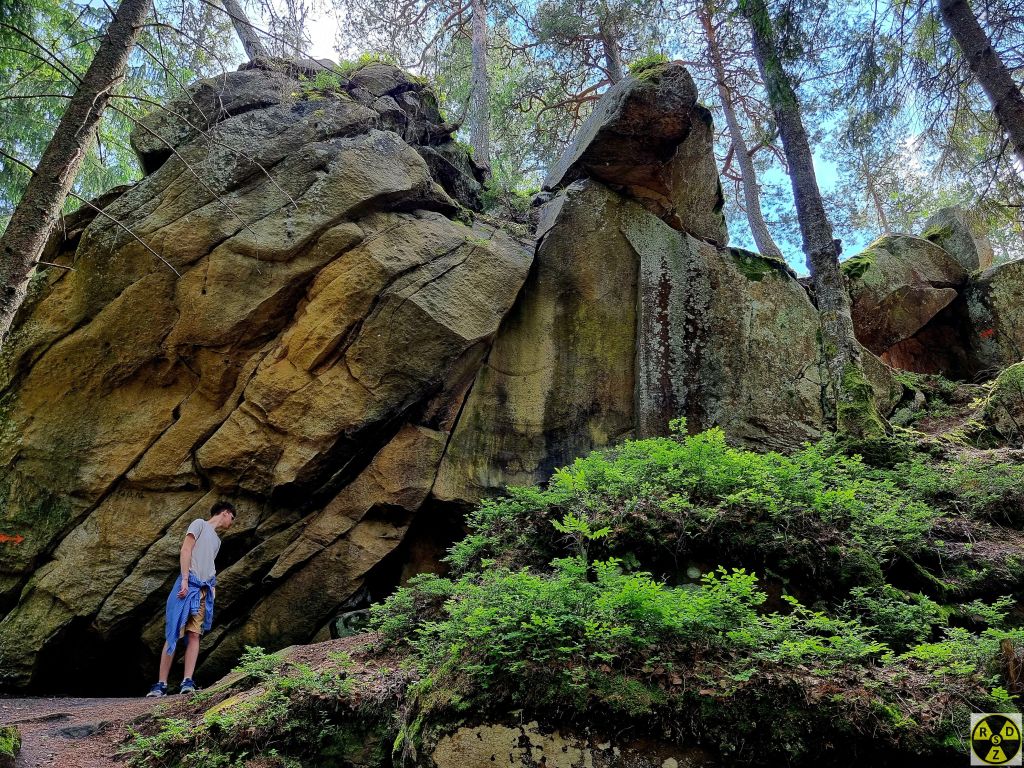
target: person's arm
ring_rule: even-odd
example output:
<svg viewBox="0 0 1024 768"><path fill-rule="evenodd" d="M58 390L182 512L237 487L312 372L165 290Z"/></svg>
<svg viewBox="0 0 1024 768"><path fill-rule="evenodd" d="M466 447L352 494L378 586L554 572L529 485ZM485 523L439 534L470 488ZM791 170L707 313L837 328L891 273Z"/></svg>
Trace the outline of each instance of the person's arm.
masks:
<svg viewBox="0 0 1024 768"><path fill-rule="evenodd" d="M178 593L178 597L183 599L188 593L189 579L189 573L191 562L193 549L197 540L192 532L188 532L185 537L180 552L180 557L181 585Z"/></svg>

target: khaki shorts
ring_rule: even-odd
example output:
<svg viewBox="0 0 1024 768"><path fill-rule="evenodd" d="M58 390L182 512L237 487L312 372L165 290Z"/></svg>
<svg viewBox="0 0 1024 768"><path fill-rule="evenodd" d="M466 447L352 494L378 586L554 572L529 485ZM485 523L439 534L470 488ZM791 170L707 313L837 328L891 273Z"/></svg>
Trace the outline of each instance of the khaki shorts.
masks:
<svg viewBox="0 0 1024 768"><path fill-rule="evenodd" d="M185 632L193 632L202 635L202 627L205 615L207 590L204 586L200 591L201 596L198 613L190 615L178 638L184 637Z"/></svg>

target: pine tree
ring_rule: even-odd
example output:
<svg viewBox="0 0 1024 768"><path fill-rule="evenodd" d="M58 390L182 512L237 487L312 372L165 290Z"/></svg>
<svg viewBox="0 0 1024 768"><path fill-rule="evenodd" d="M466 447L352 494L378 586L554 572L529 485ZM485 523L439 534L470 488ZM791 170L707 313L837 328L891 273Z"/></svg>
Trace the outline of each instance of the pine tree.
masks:
<svg viewBox="0 0 1024 768"><path fill-rule="evenodd" d="M1011 144L1019 166L1018 171L1024 176L1024 97L986 34L980 25L967 0L939 0L939 10L944 23L960 47L971 71L987 95L1000 126Z"/></svg>
<svg viewBox="0 0 1024 768"><path fill-rule="evenodd" d="M783 66L771 20L764 0L739 0L739 9L751 26L754 53L780 132L789 170L807 265L811 274L815 299L820 319L826 395L823 401L828 419L835 422L838 433L860 438L872 438L884 435L885 425L874 403L872 390L864 375L861 359L861 348L854 335L849 297L839 265L840 245L833 237L832 227L825 209L816 178L810 144L803 123L799 100Z"/></svg>
<svg viewBox="0 0 1024 768"><path fill-rule="evenodd" d="M782 252L774 241L762 213L757 175L736 111L731 89L718 39L714 10L711 0L703 0L697 11L705 36L708 54L713 68L717 92L721 103L732 148L740 172L745 211L753 238L760 253L783 260Z"/></svg>

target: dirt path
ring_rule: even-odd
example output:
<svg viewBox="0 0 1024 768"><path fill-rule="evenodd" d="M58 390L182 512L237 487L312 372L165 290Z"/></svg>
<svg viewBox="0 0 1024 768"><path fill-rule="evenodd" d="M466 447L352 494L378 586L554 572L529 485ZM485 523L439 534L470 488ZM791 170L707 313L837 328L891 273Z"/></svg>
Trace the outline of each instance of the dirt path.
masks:
<svg viewBox="0 0 1024 768"><path fill-rule="evenodd" d="M126 733L129 724L137 717L149 712L167 699L122 698L0 698L0 724L16 724L21 732L23 741L21 752L16 761L15 768L104 768L123 767L123 762L116 760L117 746Z"/></svg>

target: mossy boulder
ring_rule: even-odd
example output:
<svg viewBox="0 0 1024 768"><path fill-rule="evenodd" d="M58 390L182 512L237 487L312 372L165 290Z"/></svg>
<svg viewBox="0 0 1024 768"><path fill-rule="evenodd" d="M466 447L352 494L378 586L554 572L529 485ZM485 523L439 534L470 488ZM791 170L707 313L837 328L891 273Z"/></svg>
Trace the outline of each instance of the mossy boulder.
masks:
<svg viewBox="0 0 1024 768"><path fill-rule="evenodd" d="M993 248L986 235L984 226L977 215L958 206L942 208L926 220L921 237L930 241L941 247L962 265L969 272L988 269L993 263Z"/></svg>
<svg viewBox="0 0 1024 768"><path fill-rule="evenodd" d="M967 271L943 249L926 240L905 235L889 235L875 241L862 253L844 262L842 268L849 281L852 314L857 338L863 345L876 354L882 354L896 344L911 337L957 297L957 290L967 279Z"/></svg>
<svg viewBox="0 0 1024 768"><path fill-rule="evenodd" d="M1000 435L1013 444L1019 446L1024 445L1024 361L1006 369L995 379L985 407L985 416Z"/></svg>
<svg viewBox="0 0 1024 768"><path fill-rule="evenodd" d="M998 265L973 276L963 291L965 323L968 338L971 373L976 377L991 377L1006 368L1024 359L1024 258Z"/></svg>

